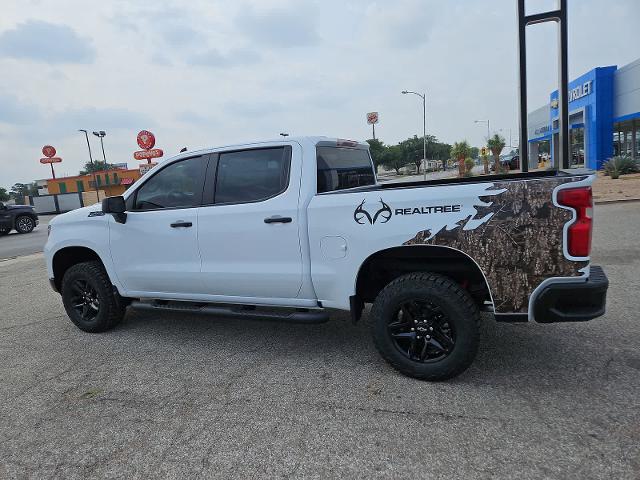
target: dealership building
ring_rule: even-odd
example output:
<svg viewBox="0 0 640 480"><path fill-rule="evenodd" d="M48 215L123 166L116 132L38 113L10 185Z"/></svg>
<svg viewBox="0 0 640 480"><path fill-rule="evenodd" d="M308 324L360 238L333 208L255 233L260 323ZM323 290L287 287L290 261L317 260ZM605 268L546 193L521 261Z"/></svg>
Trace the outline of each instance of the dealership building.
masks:
<svg viewBox="0 0 640 480"><path fill-rule="evenodd" d="M640 58L631 63L620 68L613 66L598 67L569 82L569 115L571 166L601 169L603 162L616 155L626 155L635 159L640 159ZM529 113L528 118L529 168L535 168L538 164L539 154L547 152L551 154L551 162L554 166L559 152L558 125L559 110L558 105L558 94L557 90L550 94L548 104Z"/></svg>

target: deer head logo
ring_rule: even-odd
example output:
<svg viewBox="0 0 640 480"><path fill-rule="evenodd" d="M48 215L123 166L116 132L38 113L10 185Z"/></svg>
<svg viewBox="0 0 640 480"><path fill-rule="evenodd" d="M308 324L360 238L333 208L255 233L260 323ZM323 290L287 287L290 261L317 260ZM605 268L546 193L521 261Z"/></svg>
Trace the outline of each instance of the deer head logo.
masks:
<svg viewBox="0 0 640 480"><path fill-rule="evenodd" d="M371 225L375 224L378 219L381 219L379 223L386 223L391 219L392 215L392 211L390 207L380 198L381 207L375 213L372 218L370 213L364 209L365 200L362 201L354 211L354 219L356 223L361 224L366 224L365 220L369 222Z"/></svg>

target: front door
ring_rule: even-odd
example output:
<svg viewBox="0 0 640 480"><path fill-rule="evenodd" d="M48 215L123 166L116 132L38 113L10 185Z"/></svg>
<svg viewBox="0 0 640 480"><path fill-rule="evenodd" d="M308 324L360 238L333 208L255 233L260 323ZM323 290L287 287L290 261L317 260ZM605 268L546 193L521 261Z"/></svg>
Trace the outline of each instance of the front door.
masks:
<svg viewBox="0 0 640 480"><path fill-rule="evenodd" d="M298 206L301 166L299 161L292 167L291 157L301 158L301 146L294 144L283 146L248 149L239 151L221 152L208 173L205 195L211 194L209 205L204 205L199 211L199 246L202 257L202 276L207 294L235 298L293 299L297 296L302 284L302 258L298 228Z"/></svg>
<svg viewBox="0 0 640 480"><path fill-rule="evenodd" d="M198 213L202 197L203 180L207 159L207 155L181 160L159 168L157 172L140 186L127 201L128 208L126 221L123 225L110 218L110 248L118 278L129 292L141 296L159 294L193 294L202 292L202 283L200 279L200 258L197 239Z"/></svg>
<svg viewBox="0 0 640 480"><path fill-rule="evenodd" d="M12 217L8 208L4 204L0 202L0 230L10 230L13 228L13 224Z"/></svg>

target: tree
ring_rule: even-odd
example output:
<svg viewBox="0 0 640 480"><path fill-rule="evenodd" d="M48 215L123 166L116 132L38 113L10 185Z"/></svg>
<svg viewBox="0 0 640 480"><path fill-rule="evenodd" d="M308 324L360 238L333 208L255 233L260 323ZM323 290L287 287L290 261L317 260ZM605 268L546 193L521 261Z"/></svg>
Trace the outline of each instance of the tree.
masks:
<svg viewBox="0 0 640 480"><path fill-rule="evenodd" d="M38 196L38 190L36 182L33 182L29 184L17 183L12 186L8 195L15 200L18 204L24 204L25 199L24 197L28 195L31 196Z"/></svg>
<svg viewBox="0 0 640 480"><path fill-rule="evenodd" d="M494 156L495 173L500 173L501 170L500 159L499 157L506 144L504 138L498 134L495 134L494 136L488 139L487 144L488 147L491 151Z"/></svg>
<svg viewBox="0 0 640 480"><path fill-rule="evenodd" d="M94 172L102 171L107 170L111 170L117 168L112 164L110 164L103 161L99 161L93 160L93 164L90 162L86 162L83 169L78 173L81 175L85 175Z"/></svg>
<svg viewBox="0 0 640 480"><path fill-rule="evenodd" d="M465 160L469 157L471 152L471 148L469 144L466 140L462 140L464 141L454 143L453 147L451 149L451 156L458 161L459 176L463 176L466 172Z"/></svg>
<svg viewBox="0 0 640 480"><path fill-rule="evenodd" d="M402 148L400 144L396 145L387 147L384 155L382 160L382 164L388 169L394 169L397 175L401 174L400 173L400 169L408 164L409 160L405 156Z"/></svg>
<svg viewBox="0 0 640 480"><path fill-rule="evenodd" d="M477 147L471 147L471 151L470 156L472 159L477 159L479 155L479 148Z"/></svg>
<svg viewBox="0 0 640 480"><path fill-rule="evenodd" d="M0 201L4 202L10 199L10 197L5 187L0 187Z"/></svg>
<svg viewBox="0 0 640 480"><path fill-rule="evenodd" d="M377 173L379 165L382 164L382 160L384 156L386 151L386 147L383 142L377 139L371 139L367 140L368 145L369 143L371 156L373 160L375 168Z"/></svg>

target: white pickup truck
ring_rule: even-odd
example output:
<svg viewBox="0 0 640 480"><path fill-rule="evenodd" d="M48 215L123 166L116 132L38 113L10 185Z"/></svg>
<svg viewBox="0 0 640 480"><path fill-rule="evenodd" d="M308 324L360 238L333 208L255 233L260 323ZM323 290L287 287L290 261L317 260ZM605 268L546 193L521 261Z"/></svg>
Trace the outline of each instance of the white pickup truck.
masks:
<svg viewBox="0 0 640 480"><path fill-rule="evenodd" d="M108 198L96 205L69 212L51 221L45 251L48 275L73 323L86 332L102 332L115 326L124 316L127 307L209 313L248 318L272 318L300 322L328 321L328 309L348 310L357 322L366 303L374 304L369 314L374 341L383 358L404 374L426 380L443 380L459 374L471 364L478 349L480 311L493 313L497 321L525 321L550 322L587 320L604 314L608 280L600 267L589 265L592 221L591 172L543 172L408 183L378 184L367 143L321 137L304 137L186 152L163 162L136 182L123 196Z"/></svg>

